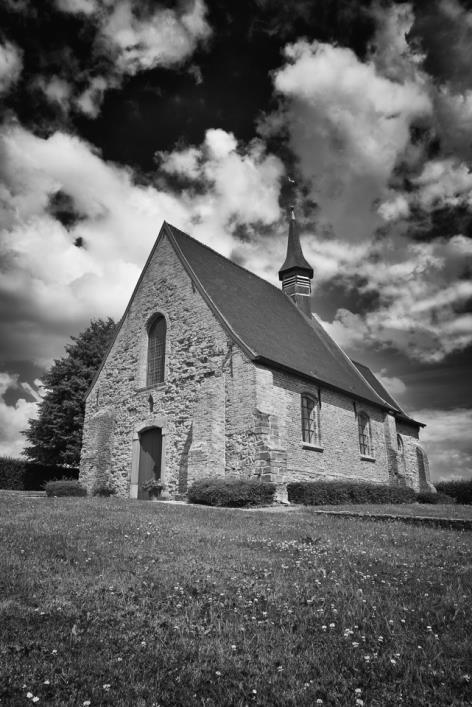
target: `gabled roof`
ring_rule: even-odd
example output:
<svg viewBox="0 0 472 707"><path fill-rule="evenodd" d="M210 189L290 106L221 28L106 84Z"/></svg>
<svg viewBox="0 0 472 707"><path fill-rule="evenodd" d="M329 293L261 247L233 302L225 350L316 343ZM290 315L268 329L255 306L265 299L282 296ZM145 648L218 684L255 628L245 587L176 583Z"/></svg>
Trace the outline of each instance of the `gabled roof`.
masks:
<svg viewBox="0 0 472 707"><path fill-rule="evenodd" d="M231 261L166 222L164 228L186 268L216 315L253 361L289 371L349 394L356 398L370 402L385 409L405 415L399 406L387 393L370 371L368 377L355 365L327 333L315 318L309 319L298 308L281 290Z"/></svg>
<svg viewBox="0 0 472 707"><path fill-rule="evenodd" d="M157 239L139 278L123 316L116 328L115 335L89 388L86 398L92 389L112 348L149 264L162 237L167 235L183 265L207 303L228 333L255 363L284 370L349 394L358 399L366 401L391 411L404 420L424 426L408 417L366 366L351 361L315 318L307 318L291 299L279 289L164 221Z"/></svg>

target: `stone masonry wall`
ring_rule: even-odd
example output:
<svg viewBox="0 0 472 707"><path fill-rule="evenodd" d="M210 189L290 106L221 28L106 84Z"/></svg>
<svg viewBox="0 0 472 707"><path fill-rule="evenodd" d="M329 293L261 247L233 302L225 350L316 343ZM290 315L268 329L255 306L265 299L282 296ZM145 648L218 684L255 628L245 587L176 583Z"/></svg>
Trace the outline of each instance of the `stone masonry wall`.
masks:
<svg viewBox="0 0 472 707"><path fill-rule="evenodd" d="M223 474L225 467L224 444L225 398L225 362L231 347L229 339L187 274L168 240L165 236L159 243L104 366L87 400L80 478L91 488L97 475L110 477L120 495L129 495L133 451L139 454L139 445L133 445L136 431L149 425L155 419L165 435L162 477L173 496L185 490L189 480L202 473L206 464L212 473ZM147 342L146 323L159 311L167 319L166 382L148 388L145 384ZM113 435L98 441L95 433L96 421L105 409L113 418ZM110 448L107 464L101 462L104 447ZM208 405L212 411L206 420Z"/></svg>
<svg viewBox="0 0 472 707"><path fill-rule="evenodd" d="M393 474L395 466L389 458L388 449L396 457L396 420L375 406L364 403L355 403L346 395L305 382L292 375L259 367L257 371L257 409L264 422L259 431L265 437L266 451L257 461L263 475L270 475L273 481L281 483L293 480L346 479L378 483L404 483ZM321 451L302 443L301 424L301 397L303 393L321 396L320 424L321 430ZM357 416L362 409L370 416L374 455L373 460L362 458L359 449ZM415 488L419 487L417 465L413 465L410 453L410 437L405 437L405 454L407 467L410 471L404 482Z"/></svg>
<svg viewBox="0 0 472 707"><path fill-rule="evenodd" d="M226 369L226 438L225 442L226 460L226 471L228 475L246 478L253 476L257 473L258 441L256 430L256 392L255 381L256 369L254 364L234 345L229 353Z"/></svg>

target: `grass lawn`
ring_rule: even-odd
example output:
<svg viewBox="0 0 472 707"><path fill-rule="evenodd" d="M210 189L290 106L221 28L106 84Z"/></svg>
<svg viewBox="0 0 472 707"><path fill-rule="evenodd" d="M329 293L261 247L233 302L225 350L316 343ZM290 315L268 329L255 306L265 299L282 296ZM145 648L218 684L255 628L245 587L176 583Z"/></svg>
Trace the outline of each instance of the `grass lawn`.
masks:
<svg viewBox="0 0 472 707"><path fill-rule="evenodd" d="M463 519L468 520L472 519L472 505L440 504L436 505L415 503L413 504L356 504L316 506L315 510L345 511L358 512L374 514L387 514L392 515L437 517L451 519Z"/></svg>
<svg viewBox="0 0 472 707"><path fill-rule="evenodd" d="M308 509L290 513L238 511L108 499L42 499L0 498L0 705L28 705L36 698L39 705L320 705L472 705L471 533L386 522L372 524L349 519L316 516Z"/></svg>

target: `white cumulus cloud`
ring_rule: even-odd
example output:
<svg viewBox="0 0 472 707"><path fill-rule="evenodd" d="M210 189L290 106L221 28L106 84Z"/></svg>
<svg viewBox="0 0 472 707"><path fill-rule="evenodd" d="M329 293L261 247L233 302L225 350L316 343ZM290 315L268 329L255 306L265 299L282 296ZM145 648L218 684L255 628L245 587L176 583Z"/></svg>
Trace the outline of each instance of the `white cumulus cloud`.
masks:
<svg viewBox="0 0 472 707"><path fill-rule="evenodd" d="M23 398L19 398L14 405L6 405L4 398L4 394L11 388L15 389L19 388L18 377L5 372L0 372L0 456L9 456L16 457L21 456L25 442L22 432L27 429L29 420L37 416L37 402L29 402Z"/></svg>
<svg viewBox="0 0 472 707"><path fill-rule="evenodd" d="M241 243L234 231L242 224L250 228L260 223L277 225L280 217L278 197L283 167L278 159L265 153L260 142L238 147L234 136L220 130L208 131L204 142L196 151L196 176L206 188L177 194L136 183L130 170L105 162L91 146L78 138L58 132L45 140L17 126L4 129L0 137L1 167L0 256L3 263L0 281L0 325L4 357L13 356L18 350L27 351L31 360L44 364L58 354L68 336L85 327L92 317L120 317L164 218L229 256ZM78 219L65 227L49 207L50 201L59 193L66 194ZM160 155L162 172L184 167L179 152ZM266 247L265 255L261 252L261 269L269 258ZM12 308L16 313L15 321L10 321ZM84 245L80 248L74 246L78 239Z"/></svg>
<svg viewBox="0 0 472 707"><path fill-rule="evenodd" d="M3 44L0 43L0 94L8 91L13 84L18 80L22 70L22 58L21 51L13 44L7 41Z"/></svg>

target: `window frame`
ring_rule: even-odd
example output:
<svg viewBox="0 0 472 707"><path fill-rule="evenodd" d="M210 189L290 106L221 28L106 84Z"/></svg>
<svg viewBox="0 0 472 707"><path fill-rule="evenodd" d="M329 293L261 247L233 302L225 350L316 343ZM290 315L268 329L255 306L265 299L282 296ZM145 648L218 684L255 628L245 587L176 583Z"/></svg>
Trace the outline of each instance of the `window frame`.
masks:
<svg viewBox="0 0 472 707"><path fill-rule="evenodd" d="M320 410L320 401L317 395L310 393L302 393L301 398L301 422L302 444L305 447L309 447L318 449L322 449ZM311 408L307 405L308 401L313 404Z"/></svg>
<svg viewBox="0 0 472 707"><path fill-rule="evenodd" d="M371 417L363 410L359 411L357 416L358 428L358 442L361 458L374 459L374 453L371 424Z"/></svg>
<svg viewBox="0 0 472 707"><path fill-rule="evenodd" d="M166 365L167 353L166 349L167 343L167 321L165 316L161 313L156 313L150 320L147 326L147 341L146 364L146 388L157 386L165 382L166 375ZM162 329L157 336L153 336L156 329L160 325Z"/></svg>

